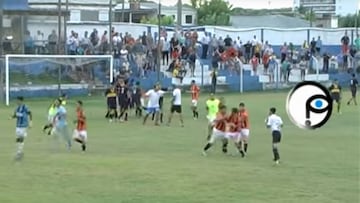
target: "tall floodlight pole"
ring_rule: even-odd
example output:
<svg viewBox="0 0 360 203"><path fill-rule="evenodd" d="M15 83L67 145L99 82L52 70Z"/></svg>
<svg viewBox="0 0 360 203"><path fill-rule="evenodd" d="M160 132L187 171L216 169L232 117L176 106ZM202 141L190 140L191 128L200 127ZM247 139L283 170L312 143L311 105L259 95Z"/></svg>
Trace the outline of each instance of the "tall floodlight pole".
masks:
<svg viewBox="0 0 360 203"><path fill-rule="evenodd" d="M3 31L3 3L0 3L0 57L2 57L3 53L3 34L4 36ZM0 72L1 74L1 70ZM0 82L2 82L1 80Z"/></svg>
<svg viewBox="0 0 360 203"><path fill-rule="evenodd" d="M68 36L67 32L67 28L68 14L67 16L69 9L69 0L66 0L65 7L64 23L64 41L67 42L67 38ZM67 55L68 51L68 47L66 46L65 46L65 52Z"/></svg>
<svg viewBox="0 0 360 203"><path fill-rule="evenodd" d="M183 8L182 4L182 0L178 0L177 5L177 25L179 29L182 25L182 6Z"/></svg>
<svg viewBox="0 0 360 203"><path fill-rule="evenodd" d="M3 3L0 3L0 59L2 59L3 53L3 19ZM5 58L4 61L0 60L0 63L3 63L4 67L0 64L0 89L0 100L3 101L4 91L4 82L3 84L4 79L5 67Z"/></svg>
<svg viewBox="0 0 360 203"><path fill-rule="evenodd" d="M356 35L360 34L359 33L358 31L359 25L359 20L358 22L360 10L357 10L356 13L355 17L355 21Z"/></svg>
<svg viewBox="0 0 360 203"><path fill-rule="evenodd" d="M57 53L60 54L60 50L61 50L60 46L61 42L61 14L62 16L61 7L61 2L62 4L61 0L58 0L58 33L57 46L58 44L57 49Z"/></svg>
<svg viewBox="0 0 360 203"><path fill-rule="evenodd" d="M125 15L125 0L122 0L122 9L121 22L126 22L124 21Z"/></svg>
<svg viewBox="0 0 360 203"><path fill-rule="evenodd" d="M161 64L160 59L161 61L161 0L159 0L158 9L158 36L157 53L157 82L160 82L160 76Z"/></svg>
<svg viewBox="0 0 360 203"><path fill-rule="evenodd" d="M112 53L113 44L112 35L112 15L113 17L112 8L112 0L109 0L109 18L108 16L109 20L109 35L108 33L109 37L109 49L111 55Z"/></svg>
<svg viewBox="0 0 360 203"><path fill-rule="evenodd" d="M63 45L61 39L62 34L61 31L61 18L62 14L61 9L62 9L61 0L58 0L58 31L57 48L57 53L60 54L61 50L60 44L61 46ZM58 95L61 96L61 65L59 65L58 68ZM64 38L65 40L65 35Z"/></svg>

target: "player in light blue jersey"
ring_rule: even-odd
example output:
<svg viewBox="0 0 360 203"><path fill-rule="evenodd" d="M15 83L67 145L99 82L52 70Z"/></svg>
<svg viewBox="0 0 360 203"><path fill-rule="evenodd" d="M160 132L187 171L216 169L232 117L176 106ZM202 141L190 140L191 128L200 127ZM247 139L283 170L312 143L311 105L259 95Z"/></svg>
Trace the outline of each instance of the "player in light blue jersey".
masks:
<svg viewBox="0 0 360 203"><path fill-rule="evenodd" d="M62 104L60 99L59 99L55 101L56 110L56 114L54 118L55 134L60 136L64 138L67 143L68 150L69 149L71 149L71 137L70 132L68 128L67 117L67 112L65 108Z"/></svg>
<svg viewBox="0 0 360 203"><path fill-rule="evenodd" d="M24 146L24 141L27 135L27 130L30 126L31 128L32 119L32 115L29 109L24 103L24 98L22 97L18 97L17 99L18 105L14 112L12 118L17 120L16 121L16 136L17 150L15 158L16 160L20 160L22 159L24 154L23 150Z"/></svg>

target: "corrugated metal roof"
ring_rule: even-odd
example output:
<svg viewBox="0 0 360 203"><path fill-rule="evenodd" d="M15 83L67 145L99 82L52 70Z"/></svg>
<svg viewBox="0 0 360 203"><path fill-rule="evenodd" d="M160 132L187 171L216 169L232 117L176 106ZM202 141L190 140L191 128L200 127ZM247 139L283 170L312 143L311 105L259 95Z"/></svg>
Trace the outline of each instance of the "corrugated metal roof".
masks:
<svg viewBox="0 0 360 203"><path fill-rule="evenodd" d="M94 4L107 5L109 4L109 0L68 0L69 4ZM28 3L31 4L49 4L58 3L59 0L28 0ZM116 0L112 0L112 1L114 5L118 2ZM61 0L61 1L64 5L66 2L66 0Z"/></svg>
<svg viewBox="0 0 360 203"><path fill-rule="evenodd" d="M305 20L293 17L291 17L280 15L267 15L265 16L232 16L230 17L230 21L233 27L240 28L262 27L287 28L292 28L309 27L309 22Z"/></svg>
<svg viewBox="0 0 360 203"><path fill-rule="evenodd" d="M28 1L26 0L0 0L0 7L1 9L10 11L11 10L27 10L29 9L28 5Z"/></svg>
<svg viewBox="0 0 360 203"><path fill-rule="evenodd" d="M68 0L69 4L91 4L108 5L110 1L106 0ZM140 4L140 8L143 9L157 9L158 7L158 3L150 1L146 2L141 2ZM47 4L52 3L50 4L58 3L58 0L28 0L29 4ZM176 10L177 8L177 6L176 5L172 6L168 6L162 5L162 8L170 10L172 9ZM194 9L190 7L185 5L183 8L184 11L195 11ZM118 6L116 7L118 8L122 8L122 3L117 3L117 1L115 0L113 0L113 4ZM129 9L129 3L125 3L125 9ZM67 0L61 0L64 5L66 1Z"/></svg>

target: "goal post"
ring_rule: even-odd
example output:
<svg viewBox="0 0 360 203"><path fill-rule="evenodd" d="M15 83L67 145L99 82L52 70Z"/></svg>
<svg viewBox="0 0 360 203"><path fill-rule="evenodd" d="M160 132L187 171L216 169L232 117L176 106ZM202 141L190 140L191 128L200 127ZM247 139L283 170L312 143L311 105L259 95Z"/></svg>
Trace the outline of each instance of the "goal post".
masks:
<svg viewBox="0 0 360 203"><path fill-rule="evenodd" d="M18 96L31 97L53 97L63 93L70 95L77 96L90 94L91 89L98 87L104 87L112 83L114 76L114 61L112 55L5 55L5 101L7 106L10 104L11 99Z"/></svg>

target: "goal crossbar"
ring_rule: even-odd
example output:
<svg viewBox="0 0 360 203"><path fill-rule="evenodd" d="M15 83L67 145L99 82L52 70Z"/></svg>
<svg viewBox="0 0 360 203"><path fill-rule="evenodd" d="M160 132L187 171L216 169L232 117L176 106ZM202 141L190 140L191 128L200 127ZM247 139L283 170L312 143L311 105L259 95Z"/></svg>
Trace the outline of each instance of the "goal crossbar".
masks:
<svg viewBox="0 0 360 203"><path fill-rule="evenodd" d="M6 105L9 106L10 102L10 73L9 75L10 69L9 65L10 67L9 59L12 58L33 58L42 59L40 58L47 59L56 59L54 58L61 59L72 59L81 58L86 59L93 58L104 59L108 59L110 60L109 65L110 63L110 83L113 82L113 67L114 63L112 55L31 55L11 54L7 54L9 55L5 55L5 93Z"/></svg>

